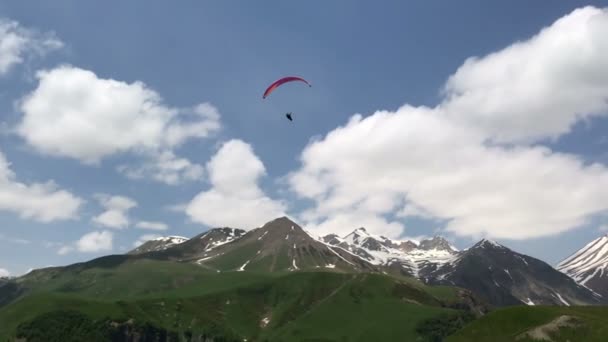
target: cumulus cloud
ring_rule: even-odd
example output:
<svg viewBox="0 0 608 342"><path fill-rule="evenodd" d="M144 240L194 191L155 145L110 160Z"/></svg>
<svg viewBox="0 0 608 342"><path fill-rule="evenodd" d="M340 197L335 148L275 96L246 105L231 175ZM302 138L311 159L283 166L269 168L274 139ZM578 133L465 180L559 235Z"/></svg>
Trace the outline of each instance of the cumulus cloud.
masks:
<svg viewBox="0 0 608 342"><path fill-rule="evenodd" d="M36 89L22 99L19 105L23 118L16 128L17 133L31 146L43 154L73 158L87 164L98 164L103 158L120 153L136 153L144 159L143 165L121 165L118 170L133 178L151 177L156 180L171 184L200 178L202 167L174 155L173 150L190 139L207 137L221 129L218 109L208 103L199 104L193 108L175 108L165 105L160 95L139 81L131 83L102 78L90 71L71 66L61 66L51 70L44 70L37 73L39 83Z"/></svg>
<svg viewBox="0 0 608 342"><path fill-rule="evenodd" d="M133 247L136 248L140 246L146 242L163 236L156 234L146 234L141 236L133 243Z"/></svg>
<svg viewBox="0 0 608 342"><path fill-rule="evenodd" d="M52 33L41 33L34 30L21 26L18 22L0 17L0 75L6 74L15 66L24 62L29 56L38 55L43 55L48 52L62 47L63 43Z"/></svg>
<svg viewBox="0 0 608 342"><path fill-rule="evenodd" d="M0 152L0 210L10 211L17 214L22 218L35 220L41 222L49 222L59 220L65 220L75 218L79 209L84 202L82 199L67 191L59 189L57 185L52 181L48 181L44 183L37 183L25 184L17 181L15 173L10 168L10 164L7 160L2 152Z"/></svg>
<svg viewBox="0 0 608 342"><path fill-rule="evenodd" d="M112 196L105 194L96 194L95 198L99 201L100 205L106 209L104 212L92 219L94 222L100 225L112 228L121 229L126 228L129 224L128 211L137 206L137 202L130 198L122 196Z"/></svg>
<svg viewBox="0 0 608 342"><path fill-rule="evenodd" d="M10 272L6 269L2 268L0 268L0 277L8 277L10 276Z"/></svg>
<svg viewBox="0 0 608 342"><path fill-rule="evenodd" d="M113 240L113 233L109 231L96 231L83 235L76 243L76 247L78 251L87 253L94 252L108 251L112 250Z"/></svg>
<svg viewBox="0 0 608 342"><path fill-rule="evenodd" d="M62 246L57 253L60 255L65 255L74 251L85 253L107 252L113 250L113 233L109 231L94 231L84 235L78 240L71 244Z"/></svg>
<svg viewBox="0 0 608 342"><path fill-rule="evenodd" d="M530 142L545 138L555 138L569 131L576 121L592 116L608 114L608 17L608 9L585 7L566 15L528 40L516 43L504 49L483 57L471 57L450 77L444 88L447 98L442 106L451 118L463 121L468 125L480 128L491 139L498 142Z"/></svg>
<svg viewBox="0 0 608 342"><path fill-rule="evenodd" d="M135 227L142 229L151 230L163 231L168 229L168 225L162 222L146 221L141 221L136 223Z"/></svg>
<svg viewBox="0 0 608 342"><path fill-rule="evenodd" d="M396 221L389 221L379 215L366 211L348 210L332 212L325 220L309 220L303 219L306 224L306 229L320 236L323 236L332 233L336 234L340 236L344 236L352 232L355 228L362 227L373 230L374 234L382 235L391 238L398 238L404 230L404 225Z"/></svg>
<svg viewBox="0 0 608 342"><path fill-rule="evenodd" d="M446 230L464 236L521 239L557 234L583 225L593 216L608 210L608 169L602 164L587 165L577 156L555 152L541 145L529 146L529 141L566 134L574 122L587 116L608 113L608 48L608 11L586 8L572 12L529 40L481 58L469 59L446 83L444 100L435 108L404 106L393 112L379 111L368 117L354 116L344 125L308 145L301 155L302 167L288 176L291 188L300 196L314 200L315 206L302 216L323 231L342 231L361 226L357 221L368 222L370 231L397 236L400 226L386 221L383 217L419 216L447 221ZM509 147L495 142L510 142Z"/></svg>
<svg viewBox="0 0 608 342"><path fill-rule="evenodd" d="M117 170L129 178L134 179L141 179L150 178L169 185L175 185L189 181L201 180L204 174L204 166L192 162L185 158L180 158L170 151L165 151L158 154L154 155L148 160L139 165L120 165Z"/></svg>
<svg viewBox="0 0 608 342"><path fill-rule="evenodd" d="M255 154L250 145L240 140L232 140L223 144L222 146L206 165L211 184L211 189L200 193L192 199L185 209L186 212L192 220L210 226L228 226L249 229L257 227L270 220L284 214L285 204L267 197L258 185L260 178L265 175L265 166Z"/></svg>

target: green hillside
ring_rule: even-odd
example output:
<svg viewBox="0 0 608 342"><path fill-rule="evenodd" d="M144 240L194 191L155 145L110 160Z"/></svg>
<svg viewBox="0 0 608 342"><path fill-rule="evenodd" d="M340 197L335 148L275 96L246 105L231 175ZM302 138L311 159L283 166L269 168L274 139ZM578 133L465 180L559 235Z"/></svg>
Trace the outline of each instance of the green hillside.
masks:
<svg viewBox="0 0 608 342"><path fill-rule="evenodd" d="M90 326L99 326L104 320L121 322L132 320L139 324L147 323L182 336L186 334L201 334L210 330L219 331L225 336L236 336L253 341L366 341L373 337L379 340L390 340L397 336L404 339L421 337L415 328L427 319L447 315L458 315L459 311L446 307L458 301L455 289L444 287L427 287L412 279L399 279L385 275L364 273L308 272L261 273L251 272L215 272L193 264L141 259L130 259L117 262L103 258L85 265L78 265L60 269L40 270L20 279L20 285L26 288L26 294L0 310L0 340L15 336L16 331L29 331L35 326L55 324L63 320L57 310L72 310L95 322Z"/></svg>
<svg viewBox="0 0 608 342"><path fill-rule="evenodd" d="M533 332L544 334L553 341L605 341L608 334L608 307L569 307L547 306L520 306L508 308L499 309L471 323L450 337L446 341L452 342L477 341L490 341L494 342L507 341L535 341L526 333ZM567 323L559 324L560 320ZM567 318L557 319L564 316Z"/></svg>

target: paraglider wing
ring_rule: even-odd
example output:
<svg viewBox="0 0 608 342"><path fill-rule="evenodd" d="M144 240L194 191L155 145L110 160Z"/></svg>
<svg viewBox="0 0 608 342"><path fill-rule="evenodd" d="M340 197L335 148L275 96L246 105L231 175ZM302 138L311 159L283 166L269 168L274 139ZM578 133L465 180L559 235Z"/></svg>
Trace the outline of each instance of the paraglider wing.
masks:
<svg viewBox="0 0 608 342"><path fill-rule="evenodd" d="M264 93L263 98L264 99L277 88L280 86L285 83L296 81L300 81L305 83L310 87L312 86L304 79L299 77L293 76L288 76L290 77L285 77L278 80L273 83L268 87Z"/></svg>

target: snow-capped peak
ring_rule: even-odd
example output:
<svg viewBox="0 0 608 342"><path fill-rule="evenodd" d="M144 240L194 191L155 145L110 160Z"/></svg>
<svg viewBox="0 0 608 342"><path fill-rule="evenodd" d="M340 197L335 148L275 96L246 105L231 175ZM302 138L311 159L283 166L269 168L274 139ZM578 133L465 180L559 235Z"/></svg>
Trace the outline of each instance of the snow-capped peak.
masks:
<svg viewBox="0 0 608 342"><path fill-rule="evenodd" d="M582 285L586 285L592 278L603 278L608 277L608 236L602 236L592 241L557 265L557 269L573 278Z"/></svg>
<svg viewBox="0 0 608 342"><path fill-rule="evenodd" d="M188 238L180 236L168 236L164 237L160 237L150 240L153 241L158 241L170 243L175 244L179 244L184 242L188 240Z"/></svg>
<svg viewBox="0 0 608 342"><path fill-rule="evenodd" d="M493 240L484 238L485 239L480 240L475 246L472 247L488 248L486 247L495 248L507 248Z"/></svg>

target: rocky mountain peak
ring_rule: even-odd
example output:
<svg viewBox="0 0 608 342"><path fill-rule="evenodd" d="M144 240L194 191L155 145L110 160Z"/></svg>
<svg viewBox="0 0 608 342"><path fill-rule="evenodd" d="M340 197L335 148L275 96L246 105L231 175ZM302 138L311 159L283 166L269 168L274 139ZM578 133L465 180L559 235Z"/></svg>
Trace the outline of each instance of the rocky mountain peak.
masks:
<svg viewBox="0 0 608 342"><path fill-rule="evenodd" d="M471 247L471 249L477 249L481 248L490 249L498 249L496 248L503 249L508 249L508 248L504 246L493 240L484 238Z"/></svg>
<svg viewBox="0 0 608 342"><path fill-rule="evenodd" d="M429 239L422 240L417 248L424 250L440 250L454 252L456 251L450 244L447 240L440 236L434 236L433 238Z"/></svg>

